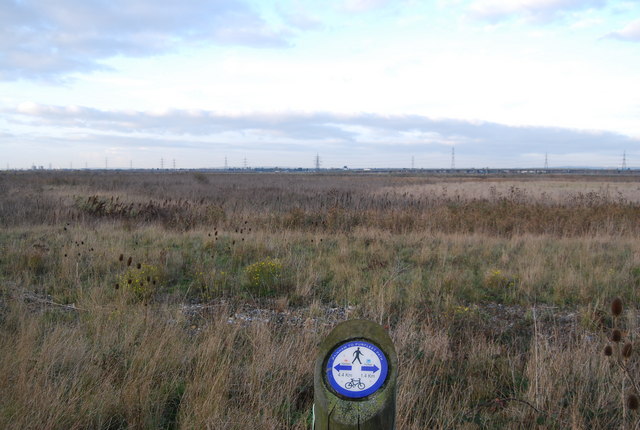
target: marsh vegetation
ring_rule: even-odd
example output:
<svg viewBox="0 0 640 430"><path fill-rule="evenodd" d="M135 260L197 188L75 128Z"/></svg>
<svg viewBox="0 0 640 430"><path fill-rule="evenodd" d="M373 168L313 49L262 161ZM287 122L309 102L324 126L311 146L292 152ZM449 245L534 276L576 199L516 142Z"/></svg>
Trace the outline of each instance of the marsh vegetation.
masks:
<svg viewBox="0 0 640 430"><path fill-rule="evenodd" d="M347 318L369 318L387 327L400 357L397 428L611 428L634 424L637 417L620 402L624 373L602 352L613 323L607 309L614 296L628 304L616 323L627 337L637 332L635 309L640 281L640 182L637 177L455 177L441 176L147 172L17 172L0 174L0 428L105 429L136 428L234 429L261 428L309 429L313 393L312 369L316 345L336 323Z"/></svg>

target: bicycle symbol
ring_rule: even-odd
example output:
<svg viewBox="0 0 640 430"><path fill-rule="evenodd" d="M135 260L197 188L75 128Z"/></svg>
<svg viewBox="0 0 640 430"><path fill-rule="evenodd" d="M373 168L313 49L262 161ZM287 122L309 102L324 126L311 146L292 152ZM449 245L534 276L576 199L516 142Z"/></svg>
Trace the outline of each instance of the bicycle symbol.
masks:
<svg viewBox="0 0 640 430"><path fill-rule="evenodd" d="M360 390L362 390L366 388L365 384L361 382L361 378L356 379L352 378L350 382L349 380L345 385L345 388L350 390L351 389L355 387L356 388Z"/></svg>

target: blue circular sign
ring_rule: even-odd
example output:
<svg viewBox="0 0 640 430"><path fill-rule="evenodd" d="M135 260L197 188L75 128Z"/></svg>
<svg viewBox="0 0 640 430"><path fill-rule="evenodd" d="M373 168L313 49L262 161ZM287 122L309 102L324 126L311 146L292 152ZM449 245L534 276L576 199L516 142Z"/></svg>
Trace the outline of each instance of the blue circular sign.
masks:
<svg viewBox="0 0 640 430"><path fill-rule="evenodd" d="M388 372L388 365L386 356L378 347L366 341L351 341L340 345L332 351L327 362L326 375L328 383L333 390L343 396L356 399L368 396L379 390L386 380Z"/></svg>

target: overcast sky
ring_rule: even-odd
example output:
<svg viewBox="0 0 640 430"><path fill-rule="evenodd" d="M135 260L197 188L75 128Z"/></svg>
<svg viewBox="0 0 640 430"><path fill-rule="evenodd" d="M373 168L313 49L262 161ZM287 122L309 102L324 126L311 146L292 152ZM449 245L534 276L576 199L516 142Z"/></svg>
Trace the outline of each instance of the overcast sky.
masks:
<svg viewBox="0 0 640 430"><path fill-rule="evenodd" d="M34 165L57 168L159 167L163 158L165 167L221 167L250 166L312 167L317 153L324 167L449 167L454 147L456 167L542 167L547 153L549 166L621 167L624 151L629 167L640 167L640 1L589 0L270 0L109 0L0 0L0 168L27 168Z"/></svg>

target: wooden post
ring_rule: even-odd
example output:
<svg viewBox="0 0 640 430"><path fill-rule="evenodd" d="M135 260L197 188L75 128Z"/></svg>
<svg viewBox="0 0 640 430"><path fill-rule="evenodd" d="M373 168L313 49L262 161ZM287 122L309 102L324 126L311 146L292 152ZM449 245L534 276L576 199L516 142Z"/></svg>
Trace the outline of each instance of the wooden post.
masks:
<svg viewBox="0 0 640 430"><path fill-rule="evenodd" d="M350 320L337 325L320 345L315 364L314 377L314 430L391 430L395 429L397 357L391 338L381 326L371 321L363 320Z"/></svg>

